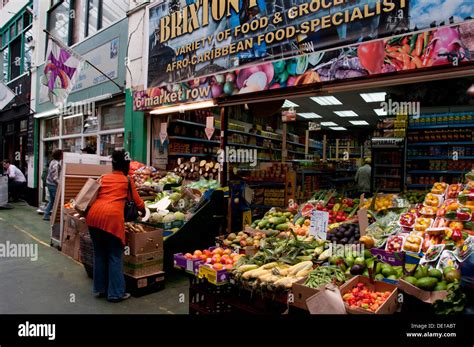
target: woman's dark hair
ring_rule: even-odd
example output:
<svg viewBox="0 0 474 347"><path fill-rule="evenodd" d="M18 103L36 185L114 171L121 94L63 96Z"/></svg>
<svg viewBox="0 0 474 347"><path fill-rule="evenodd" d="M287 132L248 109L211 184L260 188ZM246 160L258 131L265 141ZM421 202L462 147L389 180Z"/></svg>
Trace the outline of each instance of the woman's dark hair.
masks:
<svg viewBox="0 0 474 347"><path fill-rule="evenodd" d="M127 175L130 167L130 161L127 154L124 150L115 150L112 155L112 166L114 171L120 171Z"/></svg>
<svg viewBox="0 0 474 347"><path fill-rule="evenodd" d="M58 161L61 160L63 152L62 150L58 149L54 151L52 155L53 159Z"/></svg>

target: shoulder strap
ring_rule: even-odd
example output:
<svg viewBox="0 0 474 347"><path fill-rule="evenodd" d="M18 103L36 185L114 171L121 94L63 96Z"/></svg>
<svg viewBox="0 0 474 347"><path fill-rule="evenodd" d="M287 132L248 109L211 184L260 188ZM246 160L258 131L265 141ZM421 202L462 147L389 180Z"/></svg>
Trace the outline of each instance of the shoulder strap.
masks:
<svg viewBox="0 0 474 347"><path fill-rule="evenodd" d="M131 185L130 178L127 174L128 186L128 194L127 194L129 198L133 196L132 194L132 190Z"/></svg>

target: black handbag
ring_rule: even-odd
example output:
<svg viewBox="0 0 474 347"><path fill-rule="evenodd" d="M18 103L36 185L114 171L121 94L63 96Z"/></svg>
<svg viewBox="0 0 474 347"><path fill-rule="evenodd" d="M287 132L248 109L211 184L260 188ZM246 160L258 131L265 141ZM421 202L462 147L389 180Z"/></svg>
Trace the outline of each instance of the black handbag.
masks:
<svg viewBox="0 0 474 347"><path fill-rule="evenodd" d="M139 216L138 209L134 200L133 201L133 196L131 186L130 179L127 175L128 181L128 189L127 200L125 204L124 212L125 222L131 222L136 220Z"/></svg>

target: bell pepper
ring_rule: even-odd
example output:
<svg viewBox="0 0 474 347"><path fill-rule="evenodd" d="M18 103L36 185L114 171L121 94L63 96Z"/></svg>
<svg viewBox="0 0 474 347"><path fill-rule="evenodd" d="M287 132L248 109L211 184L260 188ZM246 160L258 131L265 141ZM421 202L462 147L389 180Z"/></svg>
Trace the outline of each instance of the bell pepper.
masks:
<svg viewBox="0 0 474 347"><path fill-rule="evenodd" d="M362 43L358 48L358 55L361 65L371 74L376 74L381 73L384 62L385 56L385 45L383 40L377 40L372 42Z"/></svg>
<svg viewBox="0 0 474 347"><path fill-rule="evenodd" d="M465 174L465 178L468 180L473 180L474 182L474 171L472 171L470 172Z"/></svg>
<svg viewBox="0 0 474 347"><path fill-rule="evenodd" d="M459 209L456 214L456 218L459 220L465 221L469 221L471 218L472 212L470 208L468 208L464 207L464 208Z"/></svg>
<svg viewBox="0 0 474 347"><path fill-rule="evenodd" d="M451 234L451 239L454 241L462 240L462 233L460 229L454 229L452 235Z"/></svg>

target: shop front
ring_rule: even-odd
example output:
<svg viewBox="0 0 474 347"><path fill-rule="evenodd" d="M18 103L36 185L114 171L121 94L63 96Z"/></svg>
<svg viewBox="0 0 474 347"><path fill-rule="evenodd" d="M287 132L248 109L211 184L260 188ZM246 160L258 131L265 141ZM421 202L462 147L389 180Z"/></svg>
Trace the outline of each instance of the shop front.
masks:
<svg viewBox="0 0 474 347"><path fill-rule="evenodd" d="M252 1L241 7L228 1L228 7L197 11L194 4L170 6L163 2L150 5L146 12L148 28L147 41L148 74L143 87L134 87L133 110L146 113L149 169L184 180L185 186L205 188L217 179L230 196L227 211L227 236L219 238L222 247L198 248L183 239L173 263L194 275L190 283L190 313L242 312L267 312L264 307L277 307L252 301L252 292L257 289L268 294L269 301L280 302L280 314L290 306L322 314L317 305L311 307L306 300L328 281L340 285L344 312L356 313L366 311L391 314L400 308L393 298L363 306L348 291L357 284L366 290L368 276L376 276L377 285L369 290L389 292L390 297L400 291L424 302L426 310L441 311L434 301L446 298L444 291L452 276L438 275L443 271L459 277L458 269L472 251L471 195L474 160L472 86L474 81L472 31L472 6L466 3L445 12L419 1L374 2ZM363 254L334 256L331 246L365 246ZM398 255L420 268L414 278L403 273ZM151 206L152 220L161 220L159 205L167 197L156 196ZM149 178L138 175L137 184L145 193L156 172ZM465 223L446 210L455 207L466 212ZM378 260L381 264L373 275L367 270ZM180 14L189 16L189 23L175 20ZM401 311L414 312L417 308L406 304ZM435 267L432 280L423 272ZM299 295L307 296L296 303L288 301ZM179 240L180 228L169 239ZM210 282L202 299L203 282ZM214 308L208 305L213 300L218 303Z"/></svg>

